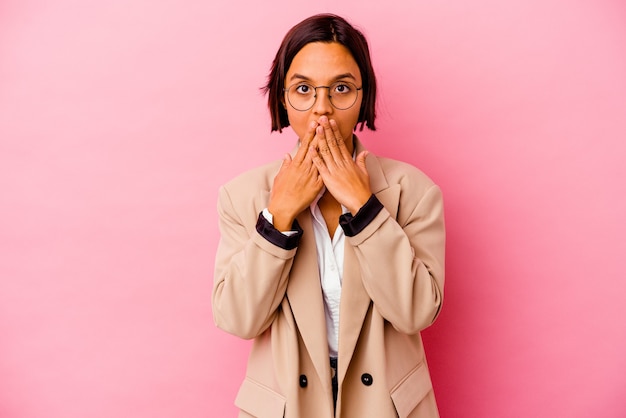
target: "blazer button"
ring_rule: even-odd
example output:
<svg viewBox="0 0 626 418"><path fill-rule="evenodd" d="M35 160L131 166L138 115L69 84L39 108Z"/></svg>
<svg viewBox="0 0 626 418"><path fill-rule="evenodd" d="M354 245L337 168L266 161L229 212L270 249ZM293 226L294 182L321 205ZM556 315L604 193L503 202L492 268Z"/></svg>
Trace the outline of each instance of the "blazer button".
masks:
<svg viewBox="0 0 626 418"><path fill-rule="evenodd" d="M299 384L301 388L306 388L308 384L308 381L306 375L302 374L299 378Z"/></svg>
<svg viewBox="0 0 626 418"><path fill-rule="evenodd" d="M362 373L361 379L362 383L366 386L371 386L373 383L373 377L368 373L364 373L363 375Z"/></svg>

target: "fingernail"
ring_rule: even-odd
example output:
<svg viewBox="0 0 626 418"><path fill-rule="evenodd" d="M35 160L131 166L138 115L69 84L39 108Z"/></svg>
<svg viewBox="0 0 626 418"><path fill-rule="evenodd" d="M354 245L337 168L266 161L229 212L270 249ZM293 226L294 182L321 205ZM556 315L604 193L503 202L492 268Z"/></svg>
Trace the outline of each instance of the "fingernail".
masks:
<svg viewBox="0 0 626 418"><path fill-rule="evenodd" d="M310 124L310 129L314 129L317 125L318 124L314 121L313 120Z"/></svg>
<svg viewBox="0 0 626 418"><path fill-rule="evenodd" d="M326 123L328 120L326 116L322 116L321 118L320 116L320 123Z"/></svg>

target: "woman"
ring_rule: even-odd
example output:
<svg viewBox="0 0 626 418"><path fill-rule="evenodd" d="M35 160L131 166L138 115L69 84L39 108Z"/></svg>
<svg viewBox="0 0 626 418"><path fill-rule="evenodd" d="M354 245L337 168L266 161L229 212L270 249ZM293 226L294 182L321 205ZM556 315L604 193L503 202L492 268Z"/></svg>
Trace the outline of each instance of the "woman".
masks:
<svg viewBox="0 0 626 418"><path fill-rule="evenodd" d="M234 335L254 341L245 378L235 401L242 417L341 418L434 417L438 414L420 333L436 319L442 305L444 277L444 238L443 204L440 189L419 170L407 164L369 154L353 133L358 125L374 130L376 82L366 41L362 34L340 17L326 14L310 17L292 28L286 35L275 58L265 90L268 95L273 131L290 126L300 139L294 151L280 160L245 173L220 188L218 205L221 237L216 257L213 314L217 326Z"/></svg>

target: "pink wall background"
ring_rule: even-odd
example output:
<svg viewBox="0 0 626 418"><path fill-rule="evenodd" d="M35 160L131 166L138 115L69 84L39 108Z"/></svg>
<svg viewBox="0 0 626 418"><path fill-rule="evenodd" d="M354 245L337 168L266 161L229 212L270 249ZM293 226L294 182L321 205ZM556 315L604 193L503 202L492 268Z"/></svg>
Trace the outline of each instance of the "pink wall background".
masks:
<svg viewBox="0 0 626 418"><path fill-rule="evenodd" d="M361 134L371 151L415 163L443 187L449 235L445 309L436 325L424 333L442 417L626 417L626 278L624 264L626 233L626 8L621 0L408 1L391 7L389 2L354 0L298 5L291 1L239 2L112 0L106 2L5 0L0 3L0 418L225 417L236 414L232 403L242 376L249 345L214 328L210 312L213 259L218 237L215 205L218 186L241 171L281 156L296 141L291 131L272 136L260 88L282 36L292 25L315 12L332 11L346 16L367 33L380 83L379 132Z"/></svg>

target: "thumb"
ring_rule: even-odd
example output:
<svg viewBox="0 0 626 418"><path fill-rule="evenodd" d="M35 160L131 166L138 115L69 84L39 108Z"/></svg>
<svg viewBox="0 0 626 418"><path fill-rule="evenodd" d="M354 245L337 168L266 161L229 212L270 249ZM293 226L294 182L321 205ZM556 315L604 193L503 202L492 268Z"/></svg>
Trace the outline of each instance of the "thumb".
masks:
<svg viewBox="0 0 626 418"><path fill-rule="evenodd" d="M292 160L292 158L290 154L288 152L284 157L281 165L280 170L281 171L286 168L291 164Z"/></svg>
<svg viewBox="0 0 626 418"><path fill-rule="evenodd" d="M367 172L366 167L366 158L369 154L369 152L367 151L363 151L356 157L356 161L355 159L357 165L362 171Z"/></svg>

